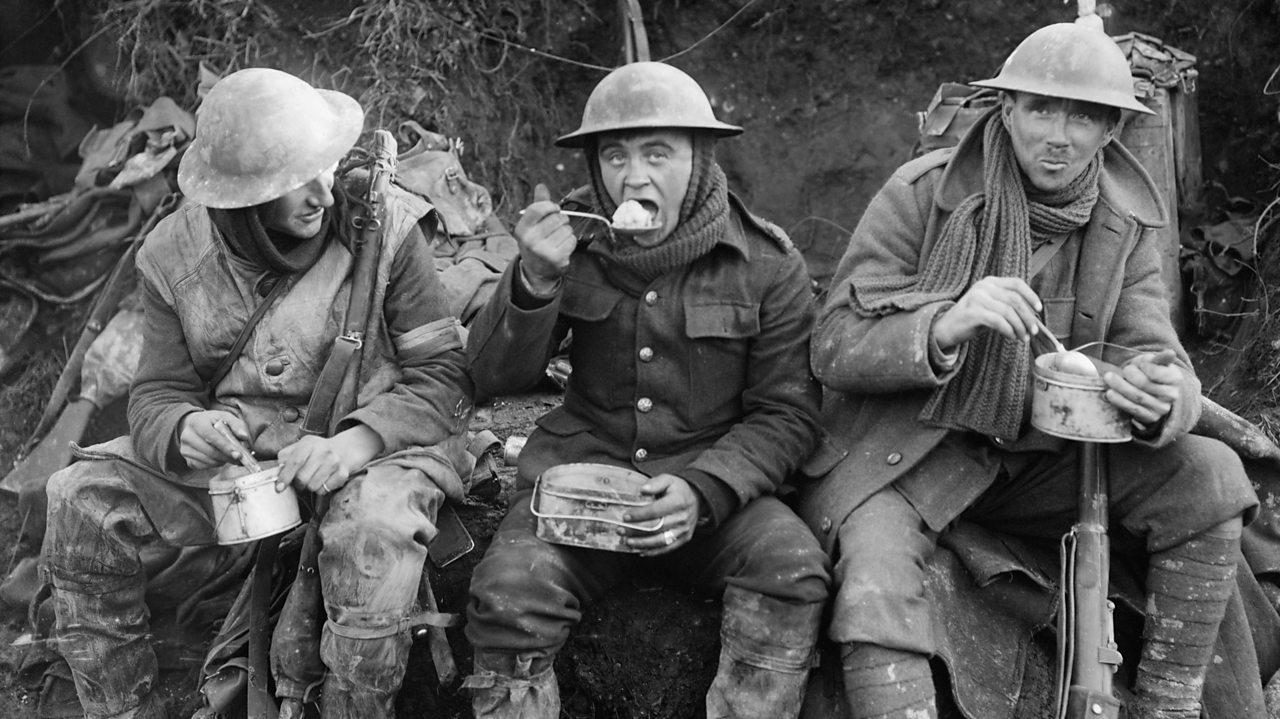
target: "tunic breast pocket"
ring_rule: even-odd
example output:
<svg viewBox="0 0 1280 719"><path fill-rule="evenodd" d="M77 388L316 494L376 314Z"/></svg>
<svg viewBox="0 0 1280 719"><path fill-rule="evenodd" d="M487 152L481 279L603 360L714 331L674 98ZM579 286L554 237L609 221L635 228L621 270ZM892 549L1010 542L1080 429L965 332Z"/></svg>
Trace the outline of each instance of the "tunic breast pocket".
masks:
<svg viewBox="0 0 1280 719"><path fill-rule="evenodd" d="M1044 310L1045 323L1062 344L1071 350L1071 335L1076 302L1074 297L1067 297L1063 298L1056 298L1042 299Z"/></svg>
<svg viewBox="0 0 1280 719"><path fill-rule="evenodd" d="M688 396L694 411L705 410L728 401L737 402L746 380L747 364L751 341L760 334L759 304L722 302L712 303L688 302L685 308L685 335L689 341L687 346L688 358L687 368Z"/></svg>

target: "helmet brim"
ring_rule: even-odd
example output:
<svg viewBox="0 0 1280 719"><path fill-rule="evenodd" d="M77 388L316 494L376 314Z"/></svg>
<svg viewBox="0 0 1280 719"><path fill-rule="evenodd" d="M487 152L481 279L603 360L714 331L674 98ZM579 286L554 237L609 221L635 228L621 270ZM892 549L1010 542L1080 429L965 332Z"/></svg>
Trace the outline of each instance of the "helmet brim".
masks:
<svg viewBox="0 0 1280 719"><path fill-rule="evenodd" d="M559 137L553 142L556 146L566 148L581 148L585 146L589 137L611 132L620 132L671 129L676 129L696 131L706 131L719 138L741 135L743 131L742 127L717 121L698 125L688 124L675 125L659 124L619 123L615 126L601 127L595 127L587 129L580 128L573 132Z"/></svg>
<svg viewBox="0 0 1280 719"><path fill-rule="evenodd" d="M1112 92L1104 93L1077 93L1058 91L1051 96L1107 106L1143 114L1157 114L1141 102L1135 96ZM998 77L985 80L969 82L970 86L1013 92L1020 92L1045 96L1044 88L1002 79Z"/></svg>

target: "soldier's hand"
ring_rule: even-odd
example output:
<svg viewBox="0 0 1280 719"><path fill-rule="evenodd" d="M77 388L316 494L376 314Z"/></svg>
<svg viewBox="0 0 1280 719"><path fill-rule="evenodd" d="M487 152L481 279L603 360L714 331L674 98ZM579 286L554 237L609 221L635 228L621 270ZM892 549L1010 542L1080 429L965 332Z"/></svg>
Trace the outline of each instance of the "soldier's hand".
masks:
<svg viewBox="0 0 1280 719"><path fill-rule="evenodd" d="M945 351L970 340L982 329L992 330L1011 339L1026 340L1037 331L1037 317L1042 307L1040 299L1025 281L1019 278L988 276L975 283L958 299L954 305L936 319L932 329L933 336L939 347Z"/></svg>
<svg viewBox="0 0 1280 719"><path fill-rule="evenodd" d="M328 439L308 434L278 453L279 471L275 485L277 491L283 491L292 482L302 489L318 493L334 493L348 482L351 475L379 455L384 447L381 437L366 425L357 423Z"/></svg>
<svg viewBox="0 0 1280 719"><path fill-rule="evenodd" d="M539 183L535 188L533 202L523 210L514 231L520 253L521 270L536 292L542 292L551 290L568 269L570 258L578 243L566 217L561 213L558 205L551 200L549 191L544 184Z"/></svg>
<svg viewBox="0 0 1280 719"><path fill-rule="evenodd" d="M232 413L220 410L207 410L189 413L180 422L178 436L179 452L191 469L204 469L239 461L243 448L218 430L217 423L225 423L235 437L246 445L251 441L246 425L241 418Z"/></svg>
<svg viewBox="0 0 1280 719"><path fill-rule="evenodd" d="M640 551L641 556L654 556L666 553L686 543L693 535L699 515L702 500L700 494L683 478L670 474L662 474L652 478L639 489L641 493L655 498L651 504L628 511L624 516L625 521L635 524L649 524L658 519L662 520L661 529L656 532L643 533L632 531L627 540L628 545Z"/></svg>
<svg viewBox="0 0 1280 719"><path fill-rule="evenodd" d="M347 483L352 468L348 466L334 440L308 434L278 453L279 473L276 480L277 491L282 491L290 482L295 482L299 488L318 493L333 492Z"/></svg>
<svg viewBox="0 0 1280 719"><path fill-rule="evenodd" d="M1171 348L1157 352L1140 354L1126 362L1119 373L1107 371L1102 378L1109 388L1105 396L1109 402L1146 427L1155 424L1168 415L1179 398L1184 377L1182 371L1176 364L1176 353Z"/></svg>

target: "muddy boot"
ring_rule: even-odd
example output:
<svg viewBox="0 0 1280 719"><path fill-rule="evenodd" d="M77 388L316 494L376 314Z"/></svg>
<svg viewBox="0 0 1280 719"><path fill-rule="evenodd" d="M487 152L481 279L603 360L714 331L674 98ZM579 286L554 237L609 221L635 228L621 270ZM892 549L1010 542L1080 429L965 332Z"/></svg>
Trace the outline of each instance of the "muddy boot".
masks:
<svg viewBox="0 0 1280 719"><path fill-rule="evenodd" d="M558 719L560 712L560 704L557 680L554 673L552 658L536 652L515 655L476 650L474 660L474 674L466 678L462 688L471 690L473 695L472 705L475 719Z"/></svg>
<svg viewBox="0 0 1280 719"><path fill-rule="evenodd" d="M850 643L842 646L842 665L846 694L852 719L937 719L936 697L928 657L919 653L885 648L877 645L864 643Z"/></svg>
<svg viewBox="0 0 1280 719"><path fill-rule="evenodd" d="M1222 524L1182 544L1152 555L1148 571L1146 616L1141 655L1135 681L1135 700L1128 709L1128 716L1134 719L1199 719L1201 711L1201 694L1222 618L1233 589L1242 523L1237 519Z"/></svg>
<svg viewBox="0 0 1280 719"><path fill-rule="evenodd" d="M322 637L322 656L329 671L324 680L320 703L322 719L390 719L395 717L394 703L403 681L412 641L406 630L398 624L378 627L356 627L339 625L330 620L325 626Z"/></svg>
<svg viewBox="0 0 1280 719"><path fill-rule="evenodd" d="M785 719L797 717L802 704L821 617L822 603L796 605L731 586L725 590L721 628L721 651L717 673L706 697L707 719Z"/></svg>

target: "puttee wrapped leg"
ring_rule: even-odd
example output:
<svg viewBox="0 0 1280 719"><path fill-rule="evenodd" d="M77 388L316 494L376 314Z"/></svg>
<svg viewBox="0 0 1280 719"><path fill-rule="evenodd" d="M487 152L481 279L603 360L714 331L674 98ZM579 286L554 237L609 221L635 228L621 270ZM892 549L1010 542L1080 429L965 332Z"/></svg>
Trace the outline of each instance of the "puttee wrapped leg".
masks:
<svg viewBox="0 0 1280 719"><path fill-rule="evenodd" d="M707 694L706 705L708 719L786 719L798 716L802 703L814 652L823 607L821 603L793 604L729 585L725 590L721 635L721 651L717 673Z"/></svg>

